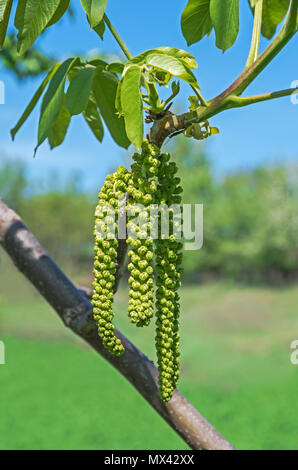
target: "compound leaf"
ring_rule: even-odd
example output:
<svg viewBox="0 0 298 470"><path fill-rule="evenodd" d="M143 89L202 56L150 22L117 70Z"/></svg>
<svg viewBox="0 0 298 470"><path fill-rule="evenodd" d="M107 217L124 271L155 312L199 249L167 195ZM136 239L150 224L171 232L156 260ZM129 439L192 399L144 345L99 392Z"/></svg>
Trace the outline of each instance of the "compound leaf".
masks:
<svg viewBox="0 0 298 470"><path fill-rule="evenodd" d="M210 0L189 0L188 3L183 11L181 18L181 24L182 32L189 46L201 40L205 35L209 35L213 27L211 18L210 13Z"/></svg>
<svg viewBox="0 0 298 470"><path fill-rule="evenodd" d="M216 44L223 52L229 48L233 45L238 35L239 29L239 0L210 0L210 13L213 25L215 30L216 36Z"/></svg>

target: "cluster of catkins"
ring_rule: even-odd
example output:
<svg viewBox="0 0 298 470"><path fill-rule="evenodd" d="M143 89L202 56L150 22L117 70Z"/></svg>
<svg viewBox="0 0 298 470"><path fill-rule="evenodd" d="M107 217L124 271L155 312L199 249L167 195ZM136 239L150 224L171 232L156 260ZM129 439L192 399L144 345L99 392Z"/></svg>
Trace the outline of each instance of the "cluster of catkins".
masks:
<svg viewBox="0 0 298 470"><path fill-rule="evenodd" d="M176 387L179 374L179 298L178 291L180 284L182 253L182 244L176 235L181 233L180 229L181 219L180 211L181 193L180 179L176 176L177 170L176 164L170 161L170 154L161 154L158 148L145 140L140 154L136 152L130 172L121 166L116 172L108 176L99 194L98 204L95 214L95 252L93 294L92 300L94 317L98 327L98 331L105 347L113 354L120 355L124 352L124 348L114 331L112 306L116 279L117 265L118 232L120 225L121 200L125 204L127 216L126 241L129 246L129 299L128 314L132 323L139 327L148 326L155 310L156 322L156 347L158 363L160 395L165 402L169 401ZM167 216L169 223L169 232L166 237L162 229L163 214ZM153 214L153 207L160 209ZM176 204L178 209L174 210Z"/></svg>

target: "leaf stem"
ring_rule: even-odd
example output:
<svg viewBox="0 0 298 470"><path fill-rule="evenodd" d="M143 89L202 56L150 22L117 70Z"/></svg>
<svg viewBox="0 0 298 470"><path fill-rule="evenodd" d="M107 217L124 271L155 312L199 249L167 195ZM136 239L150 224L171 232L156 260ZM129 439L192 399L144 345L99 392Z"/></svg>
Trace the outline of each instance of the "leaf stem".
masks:
<svg viewBox="0 0 298 470"><path fill-rule="evenodd" d="M288 96L298 93L298 88L292 88L283 90L252 96L247 97L231 96L227 99L228 104L226 110L230 107L236 108L258 103L270 100Z"/></svg>
<svg viewBox="0 0 298 470"><path fill-rule="evenodd" d="M298 0L291 0L287 16L282 28L273 40L265 50L252 65L245 69L238 78L234 81L232 85L214 100L221 100L230 95L241 95L245 90L265 68L270 63L289 41L294 36L297 31L297 16Z"/></svg>
<svg viewBox="0 0 298 470"><path fill-rule="evenodd" d="M125 55L128 60L131 60L133 57L131 53L129 51L127 47L119 35L110 21L106 14L105 13L103 18L107 26L119 45Z"/></svg>
<svg viewBox="0 0 298 470"><path fill-rule="evenodd" d="M178 115L169 112L164 118L154 122L154 123L148 134L148 138L160 148L168 135L176 135L193 123L201 123L218 114L228 109L240 107L289 95L298 92L298 88L294 88L250 97L240 97L246 89L277 55L297 32L298 28L298 17L297 12L298 4L298 0L290 0L288 12L282 28L261 55L258 56L250 66L246 67L234 82L220 94L213 99L207 102L207 106L198 108L196 111L188 112ZM195 89L196 95L199 91ZM256 44L254 44L254 49L256 48Z"/></svg>
<svg viewBox="0 0 298 470"><path fill-rule="evenodd" d="M225 98L221 103L216 106L212 105L212 101L208 103L208 108L200 108L200 111L196 112L189 113L185 113L186 122L185 123L186 127L193 123L197 122L201 122L214 116L226 110L236 108L244 107L249 105L284 97L289 96L293 94L298 93L298 88L291 88L283 90L257 95L245 97L240 97L236 95L230 95Z"/></svg>
<svg viewBox="0 0 298 470"><path fill-rule="evenodd" d="M191 85L191 87L195 93L198 97L202 106L207 107L208 105L207 101L205 99L201 93L195 86Z"/></svg>
<svg viewBox="0 0 298 470"><path fill-rule="evenodd" d="M263 0L259 0L256 4L254 8L254 21L252 37L250 50L246 65L246 67L248 67L255 62L258 57L259 53L259 49L261 32L262 22L263 4Z"/></svg>

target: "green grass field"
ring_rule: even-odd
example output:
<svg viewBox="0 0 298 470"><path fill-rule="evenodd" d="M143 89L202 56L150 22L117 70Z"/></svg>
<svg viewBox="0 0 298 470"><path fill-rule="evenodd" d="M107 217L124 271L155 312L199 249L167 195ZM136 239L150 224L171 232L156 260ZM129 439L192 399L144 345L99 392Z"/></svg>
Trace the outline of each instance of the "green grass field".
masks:
<svg viewBox="0 0 298 470"><path fill-rule="evenodd" d="M0 340L4 341L6 349L6 365L0 365L0 449L187 449L186 445L115 370L64 327L56 315L6 259L1 252L0 281ZM290 342L298 338L297 321L298 287L278 289L243 287L225 283L219 283L198 287L185 287L182 293L182 371L179 389L221 433L240 449L298 449L297 423L298 409L297 391L298 387L298 367L290 363ZM153 328L139 330L130 325L126 316L126 292L122 287L116 302L117 326L150 357L154 358Z"/></svg>

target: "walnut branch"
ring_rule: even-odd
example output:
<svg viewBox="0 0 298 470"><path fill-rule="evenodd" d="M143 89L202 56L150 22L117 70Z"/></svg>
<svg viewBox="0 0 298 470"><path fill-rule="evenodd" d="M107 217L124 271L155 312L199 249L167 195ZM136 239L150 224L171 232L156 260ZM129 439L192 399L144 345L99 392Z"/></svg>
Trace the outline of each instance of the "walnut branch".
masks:
<svg viewBox="0 0 298 470"><path fill-rule="evenodd" d="M198 107L196 111L189 112L179 115L175 115L170 112L160 119L155 121L148 134L149 140L160 148L166 138L172 134L177 133L184 130L193 123L199 123L203 122L225 110L249 105L255 103L288 95L297 91L296 89L284 90L280 92L269 93L255 97L244 97L241 100L240 97L247 88L276 56L297 32L297 14L298 0L290 0L288 13L282 28L276 36L264 51L250 66L245 68L232 84L216 97L206 103L208 105Z"/></svg>
<svg viewBox="0 0 298 470"><path fill-rule="evenodd" d="M125 337L119 331L115 332L125 346L125 353L120 357L113 356L104 348L98 335L97 330L92 314L92 307L84 292L76 288L49 256L33 235L26 227L16 213L7 207L0 198L0 243L9 255L18 269L26 276L58 314L66 326L82 338L121 373L138 391L163 418L188 444L192 449L221 450L234 450L233 446L221 436L191 404L176 390L171 401L167 404L162 402L159 395L157 382L158 374L157 370L153 363Z"/></svg>

